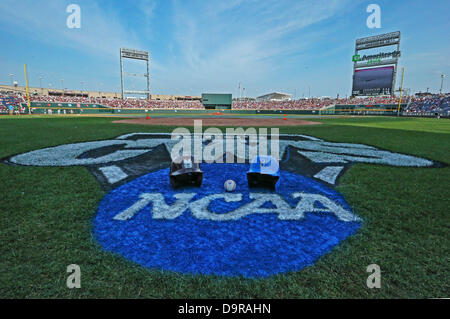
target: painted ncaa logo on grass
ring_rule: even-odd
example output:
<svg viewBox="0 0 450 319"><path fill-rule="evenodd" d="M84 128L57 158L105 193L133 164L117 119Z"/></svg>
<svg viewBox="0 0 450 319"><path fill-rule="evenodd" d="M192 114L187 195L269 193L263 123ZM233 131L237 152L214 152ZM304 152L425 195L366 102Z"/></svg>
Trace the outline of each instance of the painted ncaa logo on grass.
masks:
<svg viewBox="0 0 450 319"><path fill-rule="evenodd" d="M115 252L146 267L193 274L211 274L229 276L260 277L291 271L296 271L308 266L358 229L362 223L341 196L333 190L311 179L282 170L276 193L262 189L249 189L246 180L247 164L203 164L204 180L201 188L186 188L181 191L171 189L168 177L169 169L164 169L148 174L121 186L110 192L101 202L94 223L94 233L101 245L107 250ZM233 193L225 193L223 184L228 179L236 180L237 188ZM219 170L224 173L217 176Z"/></svg>
<svg viewBox="0 0 450 319"><path fill-rule="evenodd" d="M171 163L171 152L178 142L166 133L131 133L108 140L83 142L46 148L12 156L2 161L10 165L39 166L86 166L107 193L99 205L93 228L94 235L106 250L114 252L148 268L196 274L213 274L227 276L264 277L279 273L299 270L313 263L355 232L361 225L361 220L334 188L348 169L353 165L360 163L401 167L441 167L445 164L414 156L397 153L362 144L329 142L315 137L303 135L279 135L280 177L275 190L249 189L245 175L249 169L251 141L247 138L225 140L222 146L224 151L238 143L244 151L240 159L243 164L202 164L203 182L200 188L171 189L169 178L169 167ZM235 191L226 191L224 185L227 180L237 182ZM215 142L207 139L201 141L205 147L213 146ZM193 137L191 145L196 145Z"/></svg>

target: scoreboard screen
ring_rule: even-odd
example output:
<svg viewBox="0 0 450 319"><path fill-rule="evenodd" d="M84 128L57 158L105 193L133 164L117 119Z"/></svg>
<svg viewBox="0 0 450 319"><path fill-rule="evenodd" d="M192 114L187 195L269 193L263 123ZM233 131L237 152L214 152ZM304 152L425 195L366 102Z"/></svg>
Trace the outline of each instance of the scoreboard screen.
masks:
<svg viewBox="0 0 450 319"><path fill-rule="evenodd" d="M394 92L392 92L394 69L394 66L389 66L385 67L382 67L366 69L360 69L355 71L353 79L353 83L352 96L362 96L385 95L390 95Z"/></svg>
<svg viewBox="0 0 450 319"><path fill-rule="evenodd" d="M203 106L207 109L231 109L232 105L232 94L211 94L203 93L202 96L202 100Z"/></svg>

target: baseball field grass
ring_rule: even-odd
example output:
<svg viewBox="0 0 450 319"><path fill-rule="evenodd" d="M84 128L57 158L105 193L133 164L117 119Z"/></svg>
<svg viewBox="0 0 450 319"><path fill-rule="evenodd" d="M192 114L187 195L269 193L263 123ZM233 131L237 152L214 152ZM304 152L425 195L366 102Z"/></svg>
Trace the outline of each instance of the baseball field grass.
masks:
<svg viewBox="0 0 450 319"><path fill-rule="evenodd" d="M335 142L361 143L396 152L413 155L445 163L441 168L407 168L362 164L353 165L340 181L337 189L364 222L356 234L340 244L330 253L322 257L312 266L297 272L282 274L263 279L228 278L215 276L195 276L144 268L112 253L105 253L92 235L92 223L99 202L105 194L92 174L85 167L34 167L12 166L0 163L0 298L413 298L450 297L450 167L450 121L445 119L431 119L382 117L313 119L323 125L279 128L281 133L305 134ZM70 143L108 139L127 133L140 132L171 132L174 127L111 124L118 118L4 117L0 119L0 158L46 147ZM368 289L366 267L374 263L382 267L381 289ZM68 289L66 266L77 263L81 268L82 289Z"/></svg>

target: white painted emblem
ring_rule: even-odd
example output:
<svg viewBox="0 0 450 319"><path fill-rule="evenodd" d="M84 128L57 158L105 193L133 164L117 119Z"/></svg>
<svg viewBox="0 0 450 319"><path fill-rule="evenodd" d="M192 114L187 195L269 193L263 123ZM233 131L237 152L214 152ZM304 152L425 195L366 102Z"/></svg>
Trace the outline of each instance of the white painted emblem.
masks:
<svg viewBox="0 0 450 319"><path fill-rule="evenodd" d="M151 204L151 208L147 212L152 214L153 219L164 219L171 220L178 217L189 209L193 216L201 220L222 221L220 222L237 220L252 214L277 214L279 220L300 220L305 217L305 213L330 214L334 215L340 220L346 222L351 222L360 221L360 218L330 199L322 195L299 192L290 195L294 198L299 198L297 205L293 208L279 194L259 193L250 193L250 197L251 201L232 211L226 213L220 214L209 211L210 204L216 200L222 200L228 203L242 201L243 195L239 193L232 194L228 193L222 193L210 195L194 201L190 202L196 193L180 193L175 195L176 202L170 206L166 203L163 195L159 193L145 193L140 195L140 199L133 205L116 215L113 219L119 221L124 221L132 218ZM262 206L267 203L271 203L275 208L263 208ZM321 204L319 209L317 204Z"/></svg>
<svg viewBox="0 0 450 319"><path fill-rule="evenodd" d="M160 145L164 146L169 155L179 141L171 139L171 135L166 133L132 133L110 140L87 142L63 145L29 152L11 157L6 162L18 165L41 166L95 166L111 186L126 180L129 176L138 177L148 172L140 170L133 169L127 170L117 163L122 162L131 163L140 156L151 153ZM276 144L280 154L287 154L295 152L314 164L316 168L309 176L327 183L334 185L344 171L345 165L356 163L364 163L411 167L430 167L436 164L432 161L409 155L396 153L361 144L339 143L329 142L313 137L302 135L280 135L279 140ZM209 136L203 134L200 140L204 145L204 161L210 163L216 161L221 164L224 155L235 148L243 150L242 155L245 162L249 162L252 157L249 147L251 140L250 136L247 141L241 137L240 142L235 139L225 139L222 143L214 144L215 151L211 153L211 141ZM192 135L192 141L186 144L191 146L194 154L194 140L198 140L200 137ZM299 173L304 174L301 165L298 165ZM266 143L268 147L268 154L271 154L270 143ZM89 152L99 152L94 156ZM222 148L223 152L219 152L217 148ZM170 162L170 154L167 158Z"/></svg>

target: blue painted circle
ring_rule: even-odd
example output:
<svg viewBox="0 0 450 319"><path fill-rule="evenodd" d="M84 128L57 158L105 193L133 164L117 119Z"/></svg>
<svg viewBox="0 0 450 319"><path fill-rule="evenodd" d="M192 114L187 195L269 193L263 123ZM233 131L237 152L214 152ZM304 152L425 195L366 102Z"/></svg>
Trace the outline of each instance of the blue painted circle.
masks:
<svg viewBox="0 0 450 319"><path fill-rule="evenodd" d="M150 173L121 186L108 193L100 203L94 222L94 235L105 250L115 252L130 260L149 268L194 274L212 274L226 276L263 277L290 271L297 271L314 263L318 258L327 253L340 242L355 232L360 226L360 222L345 222L338 220L334 214L307 213L303 220L280 221L277 214L252 214L235 221L220 221L200 220L194 217L188 209L178 218L171 220L152 219L151 204L142 209L132 218L126 221L113 220L115 216L136 203L142 193L161 193L169 206L175 202L174 195L181 192L197 193L192 201L217 193L224 193L224 182L229 179L233 180L238 184L234 193L243 193L243 201L227 203L222 200L214 200L209 207L210 211L216 213L227 213L250 201L246 178L249 166L244 164L201 164L205 175L201 188L190 188L174 191L169 185L169 168ZM322 194L351 212L351 209L339 193L311 179L282 170L276 191L294 208L299 199L293 199L291 195L296 192ZM271 192L268 190L258 190L258 192ZM270 202L266 208L270 208Z"/></svg>

